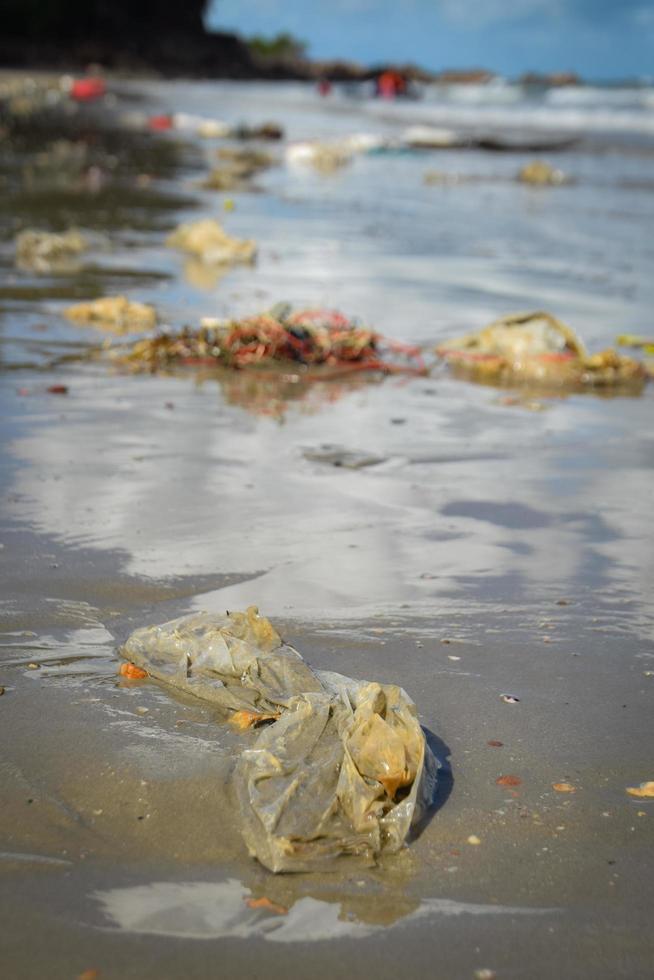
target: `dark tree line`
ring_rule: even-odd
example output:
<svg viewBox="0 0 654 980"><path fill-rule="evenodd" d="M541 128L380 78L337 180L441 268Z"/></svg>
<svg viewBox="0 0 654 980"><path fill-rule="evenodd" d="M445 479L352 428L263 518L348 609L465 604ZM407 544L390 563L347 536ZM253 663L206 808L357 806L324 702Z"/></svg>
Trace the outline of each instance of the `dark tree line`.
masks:
<svg viewBox="0 0 654 980"><path fill-rule="evenodd" d="M108 37L149 38L164 35L170 36L179 32L185 35L200 35L203 31L202 16L207 0L186 0L170 3L163 0L63 0L2 0L1 9L2 32L4 36L29 41L54 41L66 43L81 40L101 40Z"/></svg>

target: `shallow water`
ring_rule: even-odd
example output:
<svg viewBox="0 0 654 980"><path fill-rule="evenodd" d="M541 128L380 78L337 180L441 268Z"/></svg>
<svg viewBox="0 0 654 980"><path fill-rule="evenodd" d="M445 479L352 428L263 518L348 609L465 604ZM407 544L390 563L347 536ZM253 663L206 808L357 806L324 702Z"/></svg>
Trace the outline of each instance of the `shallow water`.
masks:
<svg viewBox="0 0 654 980"><path fill-rule="evenodd" d="M167 324L255 312L276 302L336 306L395 338L431 346L516 309L547 308L576 329L592 350L610 344L618 332L651 334L653 225L649 117L642 106L571 107L563 94L532 117L551 132L570 128L574 110L581 142L550 159L577 182L558 188L527 188L508 180L531 155L463 150L364 156L329 177L279 166L257 178L261 193L231 193L236 209L223 211L225 197L194 186L218 141L192 142L171 161L145 157L155 179L132 226L97 197L72 194L74 222L103 237L92 252L93 269L62 277L39 277L14 270L8 226L2 250L0 406L4 441L0 682L7 807L0 823L6 946L16 977L35 975L26 933L40 932L53 977L70 977L91 966L118 977L207 976L207 958L222 950L234 972L266 966L272 976L315 968L315 952L270 952L274 936L322 942L320 975L328 975L351 949L354 975L390 976L402 961L417 976L467 977L483 966L508 976L648 977L653 949L647 924L654 803L629 799L624 788L652 778L653 708L652 386L637 397L534 397L538 412L503 398L503 391L457 381L437 365L429 378L343 381L279 391L234 378L124 376L101 360L61 360L101 344L105 335L69 324L59 314L70 298L120 290L156 305ZM247 860L223 789L234 745L209 708L177 701L154 684L116 686L115 646L133 627L195 609L237 608L256 602L314 666L403 685L415 700L445 766L438 812L401 860L356 879L273 878ZM278 118L292 139L370 131L393 135L417 120L502 131L525 107L420 103L394 106L320 100L304 86L148 82L142 86L153 107L253 123ZM208 212L233 234L259 241L258 262L203 281L178 253L161 247L166 228ZM276 930L242 910L251 892L292 910ZM15 215L55 228L71 220L61 203L31 203ZM459 185L425 186L422 176L431 169L483 178ZM523 781L510 792L494 783L507 771ZM559 795L551 786L564 780L577 792ZM65 397L47 392L52 383L68 386Z"/></svg>

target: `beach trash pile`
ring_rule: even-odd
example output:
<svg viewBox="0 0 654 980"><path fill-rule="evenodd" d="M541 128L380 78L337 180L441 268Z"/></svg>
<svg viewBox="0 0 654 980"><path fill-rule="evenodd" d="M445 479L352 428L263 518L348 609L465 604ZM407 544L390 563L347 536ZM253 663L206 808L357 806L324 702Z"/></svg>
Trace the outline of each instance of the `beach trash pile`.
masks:
<svg viewBox="0 0 654 980"><path fill-rule="evenodd" d="M640 389L647 375L641 362L610 349L589 355L573 330L545 311L511 314L493 322L482 330L442 344L435 350L457 374L476 381L494 384L522 384L572 390L624 388Z"/></svg>
<svg viewBox="0 0 654 980"><path fill-rule="evenodd" d="M415 705L399 686L356 680L340 674L311 669L296 650L284 642L270 622L253 605L244 613L198 614L134 631L120 652L133 669L137 669L183 693L202 698L224 709L237 731L251 732L231 776L242 834L250 854L272 872L332 870L346 856L368 867L381 854L401 850L411 825L423 816L434 798L437 764L418 722Z"/></svg>
<svg viewBox="0 0 654 980"><path fill-rule="evenodd" d="M232 368L269 367L285 363L299 366L331 369L339 374L359 371L418 374L426 373L420 349L388 340L366 326L360 325L339 312L328 310L302 310L294 313L288 304L279 304L268 312L241 320L220 321L209 318L197 329L186 328L176 333L165 332L137 341L126 351L118 352L117 360L132 371L155 372L178 366L222 366Z"/></svg>

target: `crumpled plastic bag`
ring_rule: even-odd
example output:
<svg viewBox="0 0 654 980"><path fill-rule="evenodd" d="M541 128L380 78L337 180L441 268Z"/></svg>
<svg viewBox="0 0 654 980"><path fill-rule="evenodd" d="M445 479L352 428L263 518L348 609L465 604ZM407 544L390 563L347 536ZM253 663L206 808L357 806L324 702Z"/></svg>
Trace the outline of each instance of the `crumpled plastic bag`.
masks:
<svg viewBox="0 0 654 980"><path fill-rule="evenodd" d="M401 850L412 824L422 817L433 800L438 766L418 722L415 704L399 686L358 681L337 673L313 670L292 647L284 643L270 622L251 606L246 613L198 614L134 631L121 650L122 655L157 679L233 712L232 719L239 730L265 724L241 752L232 775L243 837L250 853L272 872L334 870L338 859L348 857L370 866L381 853Z"/></svg>
<svg viewBox="0 0 654 980"><path fill-rule="evenodd" d="M74 228L62 233L56 233L31 229L25 229L16 236L16 265L23 270L44 273L67 271L73 267L74 260L89 247L88 240Z"/></svg>
<svg viewBox="0 0 654 980"><path fill-rule="evenodd" d="M155 309L151 305L131 301L122 295L114 297L102 297L93 301L78 303L66 308L64 312L66 317L76 323L92 325L119 333L123 333L153 329L156 325L157 317Z"/></svg>
<svg viewBox="0 0 654 980"><path fill-rule="evenodd" d="M209 265L227 265L241 263L252 263L256 257L257 247L255 241L231 238L215 219L202 219L197 221L180 225L166 240L166 244L170 247L179 249L196 256Z"/></svg>
<svg viewBox="0 0 654 980"><path fill-rule="evenodd" d="M590 355L574 331L546 311L510 314L492 323L483 329L440 345L436 351L456 373L483 383L536 385L557 389L580 390L598 388L604 389L625 387L638 389L645 381L645 370L640 362L609 349Z"/></svg>

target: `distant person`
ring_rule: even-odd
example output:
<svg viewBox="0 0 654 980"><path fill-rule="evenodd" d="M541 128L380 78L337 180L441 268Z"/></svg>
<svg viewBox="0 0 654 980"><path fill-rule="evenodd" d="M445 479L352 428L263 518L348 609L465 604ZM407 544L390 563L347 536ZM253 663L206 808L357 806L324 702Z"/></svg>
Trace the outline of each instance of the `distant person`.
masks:
<svg viewBox="0 0 654 980"><path fill-rule="evenodd" d="M377 79L376 92L379 97L386 99L393 99L406 93L407 88L405 79L400 73L392 69L381 72Z"/></svg>
<svg viewBox="0 0 654 980"><path fill-rule="evenodd" d="M329 96L332 90L332 84L327 78L323 78L319 80L317 88L318 88L318 93L323 97Z"/></svg>

